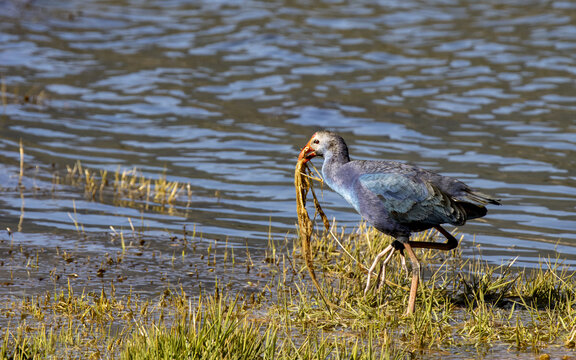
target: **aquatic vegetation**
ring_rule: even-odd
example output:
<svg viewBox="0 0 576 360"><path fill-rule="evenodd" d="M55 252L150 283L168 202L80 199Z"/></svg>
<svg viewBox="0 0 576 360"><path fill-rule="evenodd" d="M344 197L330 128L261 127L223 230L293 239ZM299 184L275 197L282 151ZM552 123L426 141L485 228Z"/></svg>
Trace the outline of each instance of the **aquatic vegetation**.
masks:
<svg viewBox="0 0 576 360"><path fill-rule="evenodd" d="M491 265L479 258L463 258L459 252L445 258L431 251L423 252L425 280L417 296L417 312L413 315L403 315L409 284L398 263L388 274L388 285L379 293L370 293L364 297L362 281L365 269L350 260L333 237L314 234L315 238L311 243L319 284L335 307L327 307L308 277L299 250L287 241L270 241L267 253L261 258L250 257L252 270L261 273L266 282L249 293L232 292L224 282L200 291L167 288L157 299L144 298L134 293L117 295L114 287L86 293L69 286L63 290L25 298L10 298L0 310L0 317L10 319L1 336L0 358L26 359L40 357L114 357L128 359L171 358L175 354L185 354L185 358L224 358L245 359L258 357L268 359L308 358L315 359L336 358L351 359L434 357L446 352L481 356L508 352L573 356L576 334L576 284L574 273L568 272L558 260L545 259L537 269L526 270L515 268L513 262L497 266ZM362 262L367 261L391 240L364 225L349 234L333 225L332 229L339 243ZM202 249L204 261L215 262L214 248ZM246 264L230 263L225 271L246 271ZM426 232L423 237L435 236Z"/></svg>
<svg viewBox="0 0 576 360"><path fill-rule="evenodd" d="M448 353L469 357L506 357L511 354L573 359L576 342L576 276L558 259L543 259L536 269L517 268L515 260L496 266L478 257L463 257L460 248L448 254L425 250L419 253L423 266L423 279L416 300L416 314L403 315L410 285L399 262L391 262L386 275L386 285L381 291L364 294L365 266L393 240L363 223L351 231L341 228L333 220L326 230L307 232L307 249L302 248L302 239L290 234L284 239L275 239L271 232L265 253L256 254L218 241L198 241L195 228L157 241L171 243L169 256L159 252L151 257L162 266L154 275L155 296L144 295L132 290L129 271L143 252L150 251L148 234L130 221L130 230L110 228L108 253L91 259L75 250L57 248L53 256L38 256L39 249L16 243L11 240L2 240L0 268L6 276L3 287L13 287L19 273L44 277L55 290L24 296L0 294L0 359L65 358L107 358L140 359L182 357L186 358L271 359L406 359L418 357L439 358ZM66 179L57 179L66 185L82 186L91 199L114 196L138 206L170 206L188 195L185 185L160 179L152 180L135 171L118 171L112 175L104 171L87 169L79 163L69 169ZM214 281L208 285L189 286L173 285L164 279L171 273L198 279L203 271L209 273ZM70 214L79 238L85 238L84 227L75 214ZM251 273L243 288L230 286L231 279ZM434 240L435 232L423 232L416 240ZM312 283L307 272L310 262L314 267L317 284ZM117 287L129 285L130 290L117 291ZM313 219L323 226L329 221Z"/></svg>
<svg viewBox="0 0 576 360"><path fill-rule="evenodd" d="M165 174L157 179L148 178L137 169L125 170L118 168L112 175L106 170L99 169L95 170L84 167L79 160L72 166L67 166L66 175L62 178L56 176L53 182L58 183L62 181L78 186L83 186L85 195L94 201L97 197L101 200L108 192L113 194L114 202L122 206L141 206L148 210L153 205L155 210L160 209L169 209L180 199L185 198L188 206L192 198L192 188L190 184L182 184L176 181L169 181Z"/></svg>
<svg viewBox="0 0 576 360"><path fill-rule="evenodd" d="M295 182L297 210L297 216L299 228L298 232L300 240L300 244L305 263L311 278L318 292L323 299L327 306L334 307L334 304L324 296L321 286L319 284L315 273L310 246L311 238L313 234L313 222L311 221L306 208L306 197L309 191L312 194L316 213L320 216L325 226L325 230L329 230L330 226L329 222L319 203L314 191L311 173L310 169L308 168L304 159L299 159L295 168Z"/></svg>
<svg viewBox="0 0 576 360"><path fill-rule="evenodd" d="M37 86L33 86L29 89L25 89L19 86L14 86L9 88L5 81L4 76L0 77L0 100L4 109L9 104L31 104L39 106L44 106L48 99L46 91Z"/></svg>

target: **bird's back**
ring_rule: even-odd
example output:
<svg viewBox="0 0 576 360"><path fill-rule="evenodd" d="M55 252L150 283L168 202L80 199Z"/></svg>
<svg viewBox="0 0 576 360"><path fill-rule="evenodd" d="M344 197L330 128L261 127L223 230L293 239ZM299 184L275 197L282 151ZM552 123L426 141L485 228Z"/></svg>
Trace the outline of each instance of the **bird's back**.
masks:
<svg viewBox="0 0 576 360"><path fill-rule="evenodd" d="M325 164L323 171L328 185L345 198L374 227L386 233L394 235L420 231L445 223L456 225L462 225L469 219L481 217L486 214L486 209L483 205L487 203L499 203L495 199L474 191L461 181L410 165L392 161L380 161L364 160L362 161L351 161L340 164Z"/></svg>

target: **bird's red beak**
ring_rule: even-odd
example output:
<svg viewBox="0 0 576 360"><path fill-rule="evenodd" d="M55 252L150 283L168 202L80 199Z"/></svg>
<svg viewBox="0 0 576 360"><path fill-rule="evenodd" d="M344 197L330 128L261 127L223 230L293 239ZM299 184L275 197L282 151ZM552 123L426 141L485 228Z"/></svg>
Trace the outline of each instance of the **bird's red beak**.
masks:
<svg viewBox="0 0 576 360"><path fill-rule="evenodd" d="M316 156L315 150L311 149L310 145L311 139L301 151L299 155L298 159L300 162L303 158L304 159L304 163L308 162L311 159Z"/></svg>

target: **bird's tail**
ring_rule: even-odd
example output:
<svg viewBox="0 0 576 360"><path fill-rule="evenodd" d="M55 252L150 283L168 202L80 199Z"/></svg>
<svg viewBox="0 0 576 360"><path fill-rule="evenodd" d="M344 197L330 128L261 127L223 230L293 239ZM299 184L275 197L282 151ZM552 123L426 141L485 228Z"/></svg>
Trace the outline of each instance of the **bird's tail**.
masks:
<svg viewBox="0 0 576 360"><path fill-rule="evenodd" d="M486 215L487 211L486 207L468 202L458 202L458 204L464 211L466 215L466 220L480 218Z"/></svg>
<svg viewBox="0 0 576 360"><path fill-rule="evenodd" d="M466 196L468 199L481 204L483 205L490 204L497 205L501 205L500 200L501 199L496 199L489 195L476 191L470 190L466 190Z"/></svg>
<svg viewBox="0 0 576 360"><path fill-rule="evenodd" d="M457 202L460 207L466 215L466 220L470 219L481 218L487 214L487 210L485 206L488 204L501 205L500 201L490 196L483 193L467 189L465 197L457 200Z"/></svg>

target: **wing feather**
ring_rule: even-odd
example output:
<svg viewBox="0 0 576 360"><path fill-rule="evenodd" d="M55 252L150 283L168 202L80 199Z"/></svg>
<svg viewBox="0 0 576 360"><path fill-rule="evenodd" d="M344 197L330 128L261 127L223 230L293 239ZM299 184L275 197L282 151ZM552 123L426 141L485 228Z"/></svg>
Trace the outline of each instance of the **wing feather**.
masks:
<svg viewBox="0 0 576 360"><path fill-rule="evenodd" d="M447 194L441 191L439 187L424 179L400 173L373 173L361 175L358 180L364 188L372 193L380 199L381 204L397 222L407 224L412 224L432 225L444 223L462 224L466 219L464 210Z"/></svg>

